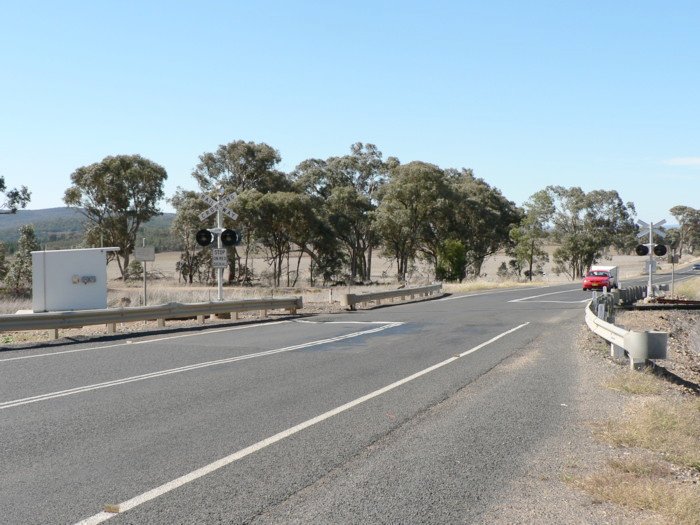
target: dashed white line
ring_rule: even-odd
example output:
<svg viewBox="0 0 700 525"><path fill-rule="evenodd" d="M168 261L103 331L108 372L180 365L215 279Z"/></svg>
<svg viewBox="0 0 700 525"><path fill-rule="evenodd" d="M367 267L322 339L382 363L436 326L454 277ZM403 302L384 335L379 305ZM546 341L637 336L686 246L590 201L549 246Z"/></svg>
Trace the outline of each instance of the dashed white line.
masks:
<svg viewBox="0 0 700 525"><path fill-rule="evenodd" d="M530 324L524 323L500 334L468 350L409 376L301 423L209 464L153 489L113 506L120 514L157 498L182 486L229 465L245 457L272 445L301 431L357 406L451 363L460 358L475 352L504 337ZM78 525L97 525L113 517L118 513L106 512L101 512L79 522Z"/></svg>

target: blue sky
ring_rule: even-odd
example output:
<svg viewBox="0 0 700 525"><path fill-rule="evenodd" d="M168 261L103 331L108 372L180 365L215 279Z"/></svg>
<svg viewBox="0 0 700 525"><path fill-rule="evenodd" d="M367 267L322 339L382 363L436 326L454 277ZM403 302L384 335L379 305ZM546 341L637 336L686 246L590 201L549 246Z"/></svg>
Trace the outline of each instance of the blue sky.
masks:
<svg viewBox="0 0 700 525"><path fill-rule="evenodd" d="M197 189L190 172L202 154L234 140L265 142L281 152L281 170L291 171L301 160L347 154L353 142L375 143L386 157L430 162L445 168L467 167L519 205L548 184L617 190L624 201L634 201L640 220L674 222L668 210L677 204L700 208L700 2L628 1L348 2L204 1L0 1L0 172L10 187L26 184L33 193L30 209L60 206L73 170L111 155L138 153L164 166L168 172L167 197L179 187Z"/></svg>

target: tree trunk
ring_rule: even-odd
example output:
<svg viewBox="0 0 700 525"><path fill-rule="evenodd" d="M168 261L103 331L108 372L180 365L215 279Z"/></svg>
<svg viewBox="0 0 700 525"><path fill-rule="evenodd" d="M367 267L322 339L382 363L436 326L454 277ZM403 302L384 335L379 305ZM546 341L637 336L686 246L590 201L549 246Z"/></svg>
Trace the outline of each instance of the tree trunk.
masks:
<svg viewBox="0 0 700 525"><path fill-rule="evenodd" d="M372 250L373 252L371 241L368 247L367 266L367 276L369 281L371 282L372 268Z"/></svg>
<svg viewBox="0 0 700 525"><path fill-rule="evenodd" d="M235 260L237 256L237 250L234 245L232 254L230 254L229 259L229 272L227 281L230 285L235 279Z"/></svg>
<svg viewBox="0 0 700 525"><path fill-rule="evenodd" d="M286 273L286 285L289 289L290 285L290 251L292 250L288 250L286 255L287 260Z"/></svg>
<svg viewBox="0 0 700 525"><path fill-rule="evenodd" d="M130 254L126 253L123 256L123 268L120 264L119 267L122 276L122 280L126 280L126 273L128 269L129 261L129 255ZM117 259L119 263L119 256Z"/></svg>
<svg viewBox="0 0 700 525"><path fill-rule="evenodd" d="M300 265L302 257L304 252L300 248L299 253L299 257L297 258L296 273L295 278L292 284L292 286L296 286L297 281L299 277L300 271Z"/></svg>

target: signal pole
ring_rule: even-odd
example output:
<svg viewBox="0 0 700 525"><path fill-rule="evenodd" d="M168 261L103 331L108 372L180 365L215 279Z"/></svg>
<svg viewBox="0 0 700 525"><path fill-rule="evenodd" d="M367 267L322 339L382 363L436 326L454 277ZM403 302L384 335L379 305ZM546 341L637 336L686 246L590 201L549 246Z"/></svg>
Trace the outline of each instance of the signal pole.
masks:
<svg viewBox="0 0 700 525"><path fill-rule="evenodd" d="M217 207L217 230L219 230L217 237L217 247L220 251L224 245L222 245L221 232L223 231L222 212L221 207ZM218 289L217 300L222 303L223 299L223 276L224 268L219 266L217 269L217 285ZM220 202L219 198L216 203Z"/></svg>
<svg viewBox="0 0 700 525"><path fill-rule="evenodd" d="M647 265L648 278L647 291L647 297L650 298L654 297L652 277L654 269L654 262L653 257L655 253L654 249L656 245L653 241L653 234L655 233L663 238L666 234L658 228L667 222L663 220L657 223L652 222L648 223L638 219L637 224L646 229L648 229L648 243L647 245L649 258ZM647 233L644 231L639 234L639 237L643 237L647 236Z"/></svg>
<svg viewBox="0 0 700 525"><path fill-rule="evenodd" d="M225 231L223 227L223 218L222 213L225 213L234 220L238 219L238 215L227 207L237 196L235 193L224 196L222 187L219 198L215 200L205 194L201 197L210 207L199 215L199 219L203 221L216 212L217 225L216 228L208 229L209 232L216 235L217 241L217 248L212 250L212 262L217 271L217 299L219 302L223 301L223 272L226 265L226 257L227 251L223 246L222 235ZM234 237L234 243L236 242Z"/></svg>

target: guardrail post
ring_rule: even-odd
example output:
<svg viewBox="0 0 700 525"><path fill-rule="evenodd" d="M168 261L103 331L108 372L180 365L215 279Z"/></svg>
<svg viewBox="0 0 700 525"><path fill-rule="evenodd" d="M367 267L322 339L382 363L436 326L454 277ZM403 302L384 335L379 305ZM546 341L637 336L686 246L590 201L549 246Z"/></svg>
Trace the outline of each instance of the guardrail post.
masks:
<svg viewBox="0 0 700 525"><path fill-rule="evenodd" d="M197 322L201 324L205 324L205 315L198 315L197 318Z"/></svg>
<svg viewBox="0 0 700 525"><path fill-rule="evenodd" d="M599 319L605 320L606 314L606 308L605 304L601 303L599 303L597 307L597 314L596 314Z"/></svg>
<svg viewBox="0 0 700 525"><path fill-rule="evenodd" d="M106 323L106 331L108 334L112 334L116 333L116 323Z"/></svg>
<svg viewBox="0 0 700 525"><path fill-rule="evenodd" d="M157 326L160 328L165 327L165 318L158 318L157 321Z"/></svg>
<svg viewBox="0 0 700 525"><path fill-rule="evenodd" d="M59 330L60 329L56 328L54 329L53 330L53 339L56 340L59 338Z"/></svg>
<svg viewBox="0 0 700 525"><path fill-rule="evenodd" d="M352 311L356 311L356 294L342 294L340 300L341 306L346 306Z"/></svg>
<svg viewBox="0 0 700 525"><path fill-rule="evenodd" d="M624 348L614 344L615 343L610 343L610 356L614 358L624 358L625 354L624 353Z"/></svg>
<svg viewBox="0 0 700 525"><path fill-rule="evenodd" d="M647 331L645 332L628 332L624 337L624 346L627 351L630 361L630 365L632 369L639 369L644 367L648 359L665 359L667 355L668 332Z"/></svg>

